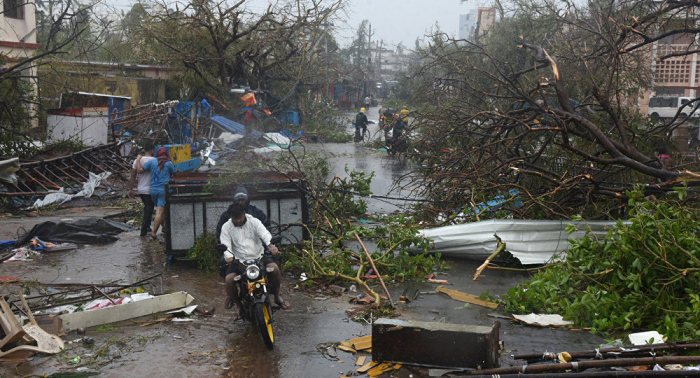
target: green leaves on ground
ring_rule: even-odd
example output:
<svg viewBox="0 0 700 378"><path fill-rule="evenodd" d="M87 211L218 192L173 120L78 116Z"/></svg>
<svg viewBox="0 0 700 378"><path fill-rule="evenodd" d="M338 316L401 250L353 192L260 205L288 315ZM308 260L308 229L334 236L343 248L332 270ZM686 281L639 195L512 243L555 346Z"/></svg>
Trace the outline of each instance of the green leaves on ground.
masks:
<svg viewBox="0 0 700 378"><path fill-rule="evenodd" d="M354 231L363 239L376 243L376 247L368 246L372 259L386 282L394 280L399 282L410 279L421 278L437 269L444 269L439 254L431 255L425 253L429 247L430 241L419 235L417 222L413 222L411 218L401 215L390 222L373 228L361 227L354 227L340 240L313 238L305 243L297 252L287 257L285 269L293 268L302 270L312 277L335 277L341 275L358 279L368 275L371 265L364 252L354 238ZM412 245L413 249L408 251Z"/></svg>
<svg viewBox="0 0 700 378"><path fill-rule="evenodd" d="M216 251L216 246L218 242L215 234L209 232L205 232L197 238L193 247L188 250L187 257L191 259L197 260L198 268L207 272L217 271L219 268L219 264L221 253Z"/></svg>
<svg viewBox="0 0 700 378"><path fill-rule="evenodd" d="M505 297L506 310L518 313L558 313L582 326L594 326L601 330L615 331L639 329L656 330L668 337L669 341L700 337L700 211L682 200L686 194L685 189L677 189L678 201L644 201L640 191L629 192L631 211L630 224L618 223L616 230L600 241L589 235L581 240L573 240L565 261L556 263L532 277L530 281L511 289Z"/></svg>

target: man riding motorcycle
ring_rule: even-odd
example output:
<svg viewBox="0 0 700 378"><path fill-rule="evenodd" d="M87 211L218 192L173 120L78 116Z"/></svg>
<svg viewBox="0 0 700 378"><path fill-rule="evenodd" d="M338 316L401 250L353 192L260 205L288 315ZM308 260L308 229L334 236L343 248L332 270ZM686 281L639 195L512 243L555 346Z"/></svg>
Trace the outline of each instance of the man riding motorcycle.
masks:
<svg viewBox="0 0 700 378"><path fill-rule="evenodd" d="M251 215L259 220L264 225L267 230L271 232L271 222L263 210L254 205L250 204L248 193L245 187L241 185L234 191L233 203L238 203L245 207L246 214ZM229 221L231 217L228 211L224 211L221 215L216 228L216 236L218 241L220 238L221 230L224 224ZM219 274L224 278L226 274L227 266L222 255L220 263L221 269ZM279 256L274 256L275 263L279 261ZM226 308L230 308L234 304L229 302ZM266 251L267 254L270 251Z"/></svg>
<svg viewBox="0 0 700 378"><path fill-rule="evenodd" d="M392 129L392 136L388 143L390 145L394 145L402 135L407 126L403 119L397 113L394 117L394 121Z"/></svg>
<svg viewBox="0 0 700 378"><path fill-rule="evenodd" d="M232 303L236 304L237 312L234 321L242 319L241 312L242 308L238 293L238 288L235 284L234 277L245 273L238 271L238 264L231 264L234 258L240 261L254 260L264 254L264 247L261 241L268 247L272 255L279 255L279 249L270 243L272 236L258 219L246 213L243 205L236 203L229 206L228 211L231 217L229 221L224 224L221 231L220 243L227 247L224 257L228 266L225 277L227 296L226 304ZM289 303L280 297L281 271L271 256L267 255L263 257L265 267L273 269L268 275L269 281L270 294L274 295L275 303L285 310L290 307Z"/></svg>

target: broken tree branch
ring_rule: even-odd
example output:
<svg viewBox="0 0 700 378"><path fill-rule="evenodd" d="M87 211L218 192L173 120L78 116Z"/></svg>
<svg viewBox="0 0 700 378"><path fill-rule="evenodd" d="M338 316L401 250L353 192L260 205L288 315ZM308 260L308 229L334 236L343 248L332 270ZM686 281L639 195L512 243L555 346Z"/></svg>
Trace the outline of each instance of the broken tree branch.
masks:
<svg viewBox="0 0 700 378"><path fill-rule="evenodd" d="M482 265L478 267L475 274L473 278L474 281L478 280L480 275L486 268L493 259L501 252L505 249L507 243L503 243L501 239L496 235L494 235L497 241L497 247L495 251L488 257Z"/></svg>
<svg viewBox="0 0 700 378"><path fill-rule="evenodd" d="M358 241L363 249L372 266L378 277L383 288L389 299L391 307L395 309L395 306L392 298L390 293L387 288L380 273L377 269L374 262L365 246L357 233L358 232L354 232L354 236Z"/></svg>

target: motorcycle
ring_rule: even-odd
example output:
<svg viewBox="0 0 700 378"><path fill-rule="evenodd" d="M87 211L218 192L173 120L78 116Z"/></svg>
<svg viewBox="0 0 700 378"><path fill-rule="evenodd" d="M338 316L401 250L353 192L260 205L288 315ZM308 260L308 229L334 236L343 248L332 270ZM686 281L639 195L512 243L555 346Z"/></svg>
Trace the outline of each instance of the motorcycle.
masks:
<svg viewBox="0 0 700 378"><path fill-rule="evenodd" d="M264 343L269 350L273 350L274 346L273 317L272 305L267 288L268 282L267 275L272 272L272 268L267 268L264 264L265 253L255 260L241 261L234 259L233 264L238 264L238 270L245 273L234 277L234 284L238 285L238 295L242 306L241 310L241 314L244 320L249 321L259 330ZM219 244L216 248L221 253L225 252L227 248L224 244ZM273 244L278 243L281 238L277 237L272 240Z"/></svg>
<svg viewBox="0 0 700 378"><path fill-rule="evenodd" d="M394 143L391 138L387 139L385 143L387 152L389 155L393 155L397 153L405 152L408 150L408 146L407 137L406 133L401 134Z"/></svg>

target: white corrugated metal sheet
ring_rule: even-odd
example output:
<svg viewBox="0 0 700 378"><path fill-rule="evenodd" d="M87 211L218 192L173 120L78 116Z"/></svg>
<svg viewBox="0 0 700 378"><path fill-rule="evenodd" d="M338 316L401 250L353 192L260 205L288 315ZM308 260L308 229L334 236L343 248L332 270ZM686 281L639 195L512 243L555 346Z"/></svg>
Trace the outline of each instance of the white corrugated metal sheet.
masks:
<svg viewBox="0 0 700 378"><path fill-rule="evenodd" d="M435 242L433 252L439 252L444 255L454 256L483 261L495 251L497 244L494 234L501 238L506 245L506 249L524 265L543 264L549 261L555 253L567 250L570 246L568 239L581 239L589 228L596 236L603 236L616 225L616 221L579 221L557 220L553 221L533 220L502 220L498 219L422 230L421 234ZM578 231L570 234L565 231L568 224L574 225Z"/></svg>

